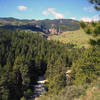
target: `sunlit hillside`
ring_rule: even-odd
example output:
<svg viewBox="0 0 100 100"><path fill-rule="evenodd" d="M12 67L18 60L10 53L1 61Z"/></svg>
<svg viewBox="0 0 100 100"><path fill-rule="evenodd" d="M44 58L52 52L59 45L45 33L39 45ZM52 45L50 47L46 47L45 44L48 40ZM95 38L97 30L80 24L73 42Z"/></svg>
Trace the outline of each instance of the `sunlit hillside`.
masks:
<svg viewBox="0 0 100 100"><path fill-rule="evenodd" d="M95 39L99 37L95 37L91 35L86 34L84 31L85 30L80 29L80 30L73 31L69 31L65 32L60 35L54 35L50 37L50 39L58 41L65 43L70 43L75 44L76 47L83 47L83 46L87 48L88 47L90 47L89 42L88 44L90 38L91 39Z"/></svg>
<svg viewBox="0 0 100 100"><path fill-rule="evenodd" d="M100 100L100 79L99 79L95 81L89 85L79 86L75 87L77 86L66 87L64 90L64 94L63 94L59 96L51 96L53 97L44 96L44 95L39 98L35 99L38 100ZM68 90L70 91L67 91Z"/></svg>

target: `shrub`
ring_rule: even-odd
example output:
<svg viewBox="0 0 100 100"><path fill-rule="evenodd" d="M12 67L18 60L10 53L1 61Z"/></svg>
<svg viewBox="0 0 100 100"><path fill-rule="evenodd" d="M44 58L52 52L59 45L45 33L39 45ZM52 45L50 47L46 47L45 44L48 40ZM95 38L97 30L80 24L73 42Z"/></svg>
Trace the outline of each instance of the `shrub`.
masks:
<svg viewBox="0 0 100 100"><path fill-rule="evenodd" d="M32 93L31 89L26 89L28 90L24 91L24 95L27 99L28 98L32 95Z"/></svg>
<svg viewBox="0 0 100 100"><path fill-rule="evenodd" d="M97 45L100 45L100 39L97 40Z"/></svg>
<svg viewBox="0 0 100 100"><path fill-rule="evenodd" d="M94 34L96 35L100 34L100 25L97 25L94 29Z"/></svg>
<svg viewBox="0 0 100 100"><path fill-rule="evenodd" d="M25 100L27 99L23 96L20 100Z"/></svg>
<svg viewBox="0 0 100 100"><path fill-rule="evenodd" d="M84 22L80 22L80 26L84 29L86 26L86 24Z"/></svg>
<svg viewBox="0 0 100 100"><path fill-rule="evenodd" d="M92 21L91 24L94 28L96 25L96 23Z"/></svg>
<svg viewBox="0 0 100 100"><path fill-rule="evenodd" d="M96 41L92 39L90 39L89 42L89 44L94 45L92 46L96 45Z"/></svg>
<svg viewBox="0 0 100 100"><path fill-rule="evenodd" d="M87 34L91 34L92 33L90 28L88 26L87 28L86 26L85 31Z"/></svg>
<svg viewBox="0 0 100 100"><path fill-rule="evenodd" d="M49 83L46 83L45 86L45 90L48 91Z"/></svg>

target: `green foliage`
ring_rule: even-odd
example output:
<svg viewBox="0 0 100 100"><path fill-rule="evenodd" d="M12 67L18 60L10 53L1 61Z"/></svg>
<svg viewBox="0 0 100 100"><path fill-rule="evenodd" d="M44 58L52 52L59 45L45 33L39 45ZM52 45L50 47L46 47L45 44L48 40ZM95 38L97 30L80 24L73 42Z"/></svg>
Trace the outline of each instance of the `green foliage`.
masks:
<svg viewBox="0 0 100 100"><path fill-rule="evenodd" d="M62 74L58 75L55 75L53 79L51 81L49 78L50 82L49 80L48 93L49 95L54 95L59 94L62 89L63 89L66 84L65 76ZM52 94L52 93L53 93L54 94Z"/></svg>
<svg viewBox="0 0 100 100"><path fill-rule="evenodd" d="M59 59L57 55L53 55L55 56L52 56L51 62L50 60L47 67L46 76L49 82L48 87L48 93L51 94L53 93L54 94L52 95L57 94L64 88L66 84L66 82L65 73L64 75L65 71L64 68L65 70L65 65L66 61L65 63L63 62L64 63L60 62L63 60L59 57ZM55 59L56 56L56 61L54 61Z"/></svg>
<svg viewBox="0 0 100 100"><path fill-rule="evenodd" d="M90 3L94 4L94 8L97 10L100 10L100 0L89 0L90 2Z"/></svg>
<svg viewBox="0 0 100 100"><path fill-rule="evenodd" d="M92 21L91 24L94 28L96 26L96 22Z"/></svg>
<svg viewBox="0 0 100 100"><path fill-rule="evenodd" d="M88 26L87 28L86 26L85 31L87 34L91 34L92 33L90 28Z"/></svg>
<svg viewBox="0 0 100 100"><path fill-rule="evenodd" d="M19 100L28 100L24 97L23 97Z"/></svg>
<svg viewBox="0 0 100 100"><path fill-rule="evenodd" d="M39 33L25 31L21 31L19 30L13 31L2 29L0 29L0 99L3 100L13 100L28 99L34 90L30 90L30 86L36 84L39 75L45 75L47 79L49 82L47 86L48 93L47 94L51 96L61 94L63 89L64 89L68 82L66 82L66 74L67 69L71 69L72 71L71 76L69 77L71 81L69 82L70 84L68 85L76 84L74 85L79 85L92 82L92 81L100 75L100 58L99 47L97 48L86 50L83 48L74 48L74 46L69 44L63 44L59 42L49 41L39 36ZM97 42L99 45L99 39Z"/></svg>
<svg viewBox="0 0 100 100"><path fill-rule="evenodd" d="M32 94L32 93L31 89L26 89L28 90L24 91L24 96L28 99Z"/></svg>
<svg viewBox="0 0 100 100"><path fill-rule="evenodd" d="M82 28L84 29L87 25L86 26L85 21L84 23L83 21L79 23Z"/></svg>
<svg viewBox="0 0 100 100"><path fill-rule="evenodd" d="M98 45L100 45L100 39L94 40L95 39L90 39L89 42L89 44L93 46Z"/></svg>
<svg viewBox="0 0 100 100"><path fill-rule="evenodd" d="M53 80L54 81L50 81L48 85L48 91L52 91L51 95L54 92L56 94L63 89L66 83L65 75L66 67L67 65L71 65L71 62L73 61L70 61L69 56L70 54L68 53L70 48L72 48L68 45L65 45L58 42L48 41L39 36L39 34L37 33L22 31L19 30L13 31L2 29L0 29L0 88L3 88L0 90L0 94L2 94L0 97L2 100L5 94L4 90L5 91L7 91L6 95L7 100L18 100L23 96L27 97L28 98L31 93L29 89L31 84L36 84L36 82L38 78L39 75L41 75L45 74L48 79L49 77L49 80ZM55 78L58 81L56 82L55 83ZM55 85L55 86L52 85L56 84ZM65 60L67 59L68 61Z"/></svg>
<svg viewBox="0 0 100 100"><path fill-rule="evenodd" d="M94 29L94 33L95 35L99 35L100 33L100 25L97 24L95 28Z"/></svg>
<svg viewBox="0 0 100 100"><path fill-rule="evenodd" d="M100 71L100 65L99 67L100 63L100 55L99 50L100 48L98 47L94 48L96 49L91 49L87 51L85 51L82 55L79 60L78 59L75 63L74 62L72 67L71 70L72 68L71 78L73 78L73 83L76 85L80 85L88 83L92 83L90 82L97 78L99 74L98 74Z"/></svg>
<svg viewBox="0 0 100 100"><path fill-rule="evenodd" d="M91 35L92 36L94 37L91 37L90 41L89 39L89 44L93 46L95 45L99 45L100 31L100 22L98 21L99 22L95 22L87 23L87 27L83 28L86 33Z"/></svg>
<svg viewBox="0 0 100 100"><path fill-rule="evenodd" d="M69 87L65 87L60 95L47 96L43 96L38 99L39 100L78 100L74 98L78 98L82 95L85 95L85 92L88 86L67 86Z"/></svg>
<svg viewBox="0 0 100 100"><path fill-rule="evenodd" d="M97 39L97 45L100 45L100 39Z"/></svg>
<svg viewBox="0 0 100 100"><path fill-rule="evenodd" d="M90 39L89 42L89 44L94 45L92 46L96 45L96 41L92 39Z"/></svg>
<svg viewBox="0 0 100 100"><path fill-rule="evenodd" d="M80 25L87 34L91 34L91 36L94 36L95 39L98 37L100 38L100 22L98 21L98 22L91 22L91 23L79 22L81 23ZM81 24L83 24L81 25ZM84 25L84 24L86 24ZM82 26L83 25L83 26ZM86 26L85 26L86 25Z"/></svg>
<svg viewBox="0 0 100 100"><path fill-rule="evenodd" d="M60 35L53 35L51 38L51 40L57 41L61 41L60 42L68 45L69 44L72 49L72 46L78 48L83 48L81 47L89 48L90 47L89 42L88 44L89 39L94 39L100 37L98 36L96 37L92 36L92 32L91 34L86 34L85 29L84 30L82 29L75 31L69 31L65 32ZM92 30L93 29L89 30L92 31Z"/></svg>
<svg viewBox="0 0 100 100"><path fill-rule="evenodd" d="M62 90L62 94L58 95L50 96L44 96L46 95L39 97L41 98L36 99L39 100L86 100L84 99L91 100L99 100L100 98L100 78L98 81L98 79L92 83L88 85L86 84L87 85L77 86L69 86L65 87L63 91Z"/></svg>

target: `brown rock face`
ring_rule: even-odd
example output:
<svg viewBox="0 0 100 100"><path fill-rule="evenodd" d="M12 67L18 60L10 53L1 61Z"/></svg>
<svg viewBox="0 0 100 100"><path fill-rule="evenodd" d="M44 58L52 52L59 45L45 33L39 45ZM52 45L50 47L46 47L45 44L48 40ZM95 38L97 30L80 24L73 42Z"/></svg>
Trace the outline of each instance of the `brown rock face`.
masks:
<svg viewBox="0 0 100 100"><path fill-rule="evenodd" d="M55 34L57 34L57 30L54 28L50 28L49 31L52 35Z"/></svg>

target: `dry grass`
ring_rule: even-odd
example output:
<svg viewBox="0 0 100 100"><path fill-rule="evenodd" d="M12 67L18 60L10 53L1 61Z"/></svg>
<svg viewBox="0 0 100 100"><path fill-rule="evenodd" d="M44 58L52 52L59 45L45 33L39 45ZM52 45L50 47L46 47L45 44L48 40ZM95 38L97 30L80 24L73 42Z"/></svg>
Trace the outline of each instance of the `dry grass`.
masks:
<svg viewBox="0 0 100 100"><path fill-rule="evenodd" d="M87 34L81 29L79 30L73 31L69 31L65 32L60 35L55 35L51 37L52 40L59 41L65 43L69 43L76 44L76 47L83 47L83 46L87 48L91 46L89 45L88 41L89 43L89 39L94 39L96 38L92 36Z"/></svg>

